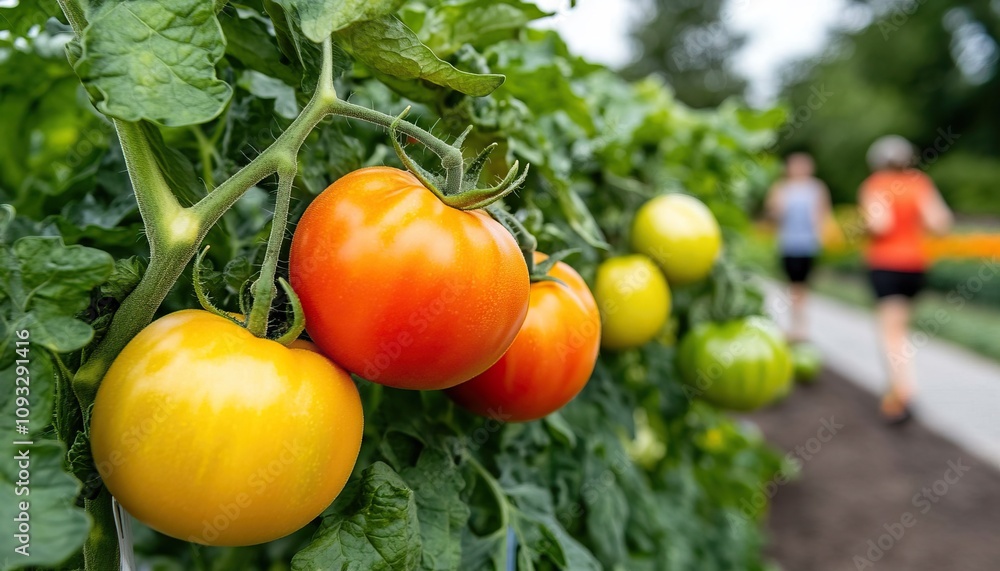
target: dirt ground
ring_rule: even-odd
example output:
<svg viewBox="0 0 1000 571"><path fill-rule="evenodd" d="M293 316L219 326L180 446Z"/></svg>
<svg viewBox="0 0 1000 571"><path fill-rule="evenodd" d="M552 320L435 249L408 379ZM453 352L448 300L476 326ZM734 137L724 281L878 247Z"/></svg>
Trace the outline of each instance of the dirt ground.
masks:
<svg viewBox="0 0 1000 571"><path fill-rule="evenodd" d="M776 485L769 522L770 538L769 556L787 571L843 571L873 569L879 571L1000 571L1000 472L922 426L918 419L902 427L888 427L879 422L876 398L828 371L812 386L800 387L785 403L750 416L775 446L798 457L803 467L800 480Z"/></svg>

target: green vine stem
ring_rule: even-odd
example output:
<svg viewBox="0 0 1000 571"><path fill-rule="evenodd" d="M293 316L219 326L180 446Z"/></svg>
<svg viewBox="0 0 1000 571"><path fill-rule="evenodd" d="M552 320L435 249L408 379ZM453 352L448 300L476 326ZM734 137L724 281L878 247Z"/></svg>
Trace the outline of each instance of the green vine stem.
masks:
<svg viewBox="0 0 1000 571"><path fill-rule="evenodd" d="M256 336L263 338L267 336L270 311L275 294L274 289L277 264L283 241L286 228L293 183L296 173L295 162L291 161L289 167L279 172L278 190L269 238L260 275L253 285L253 304L247 320L247 329Z"/></svg>
<svg viewBox="0 0 1000 571"><path fill-rule="evenodd" d="M114 520L113 506L110 493L106 488L102 488L96 498L85 501L85 508L92 520L91 529L83 548L85 571L105 571L120 569L120 555L118 545L118 536Z"/></svg>
<svg viewBox="0 0 1000 571"><path fill-rule="evenodd" d="M398 131L415 139L426 146L441 159L442 166L446 172L446 179L444 191L445 196L457 194L461 191L461 185L463 180L464 160L461 150L457 146L446 143L427 131L411 123L403 121L401 117L396 117L342 100L337 100L333 106L332 113L336 115L357 119ZM467 135L463 133L462 140Z"/></svg>

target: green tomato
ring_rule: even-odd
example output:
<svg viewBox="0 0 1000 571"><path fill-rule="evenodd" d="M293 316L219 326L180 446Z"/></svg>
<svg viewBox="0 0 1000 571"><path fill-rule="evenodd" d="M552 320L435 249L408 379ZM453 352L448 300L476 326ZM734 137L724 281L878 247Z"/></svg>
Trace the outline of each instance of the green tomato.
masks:
<svg viewBox="0 0 1000 571"><path fill-rule="evenodd" d="M668 194L652 199L639 209L633 222L631 240L633 249L654 259L662 269L670 285L685 285L702 280L709 274L720 252L722 243L721 230L714 216L705 204L691 196L679 194Z"/></svg>
<svg viewBox="0 0 1000 571"><path fill-rule="evenodd" d="M751 317L722 323L707 323L699 325L684 337L678 350L678 366L683 381L692 387L691 392L709 402L723 408L745 411L757 409L776 400L788 392L793 373L790 349L776 325L766 318Z"/></svg>
<svg viewBox="0 0 1000 571"><path fill-rule="evenodd" d="M800 343L792 346L792 355L795 379L801 383L811 383L815 381L823 367L823 360L822 355L818 348L811 344L807 343Z"/></svg>
<svg viewBox="0 0 1000 571"><path fill-rule="evenodd" d="M671 294L666 280L653 261L641 254L610 258L598 267L595 281L594 294L602 317L602 328L601 345L608 349L619 350L641 346L654 338L664 325L670 314Z"/></svg>

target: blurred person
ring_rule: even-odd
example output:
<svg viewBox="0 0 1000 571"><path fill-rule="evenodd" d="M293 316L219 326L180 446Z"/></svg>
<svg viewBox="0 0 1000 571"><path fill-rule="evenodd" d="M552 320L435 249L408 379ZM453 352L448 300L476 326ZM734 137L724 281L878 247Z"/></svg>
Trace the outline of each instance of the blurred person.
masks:
<svg viewBox="0 0 1000 571"><path fill-rule="evenodd" d="M766 202L767 214L779 224L779 246L783 269L788 279L791 304L791 324L788 336L791 342L802 342L808 338L808 326L806 318L806 297L808 290L808 281L821 248L823 224L832 217L830 193L826 185L814 176L815 166L812 157L805 153L793 153L786 158L785 177L774 184L769 192Z"/></svg>
<svg viewBox="0 0 1000 571"><path fill-rule="evenodd" d="M927 233L943 234L949 231L953 221L952 214L931 179L913 166L916 156L914 146L904 138L894 135L880 138L868 149L867 160L873 172L860 188L859 205L870 239L866 254L871 282L876 297L879 332L888 369L888 388L881 402L881 412L888 423L902 423L911 418L910 403L916 391L911 353L908 349L908 328L913 300L923 287L929 261L922 245Z"/></svg>

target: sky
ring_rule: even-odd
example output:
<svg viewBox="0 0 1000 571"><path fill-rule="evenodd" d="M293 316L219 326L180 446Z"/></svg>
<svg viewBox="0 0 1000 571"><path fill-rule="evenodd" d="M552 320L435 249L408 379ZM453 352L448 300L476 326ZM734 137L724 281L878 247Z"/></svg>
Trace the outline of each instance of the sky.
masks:
<svg viewBox="0 0 1000 571"><path fill-rule="evenodd" d="M765 105L773 100L779 86L780 72L791 61L818 53L825 45L828 30L835 25L857 25L861 16L846 10L847 0L729 0L724 16L726 24L747 34L748 42L736 57L735 67L750 80L749 100L756 104ZM578 0L576 8L569 9L570 0L535 0L543 8L557 13L554 17L541 21L539 26L559 29L573 51L592 60L612 66L622 66L633 57L633 47L627 34L634 21L641 16L643 0Z"/></svg>

